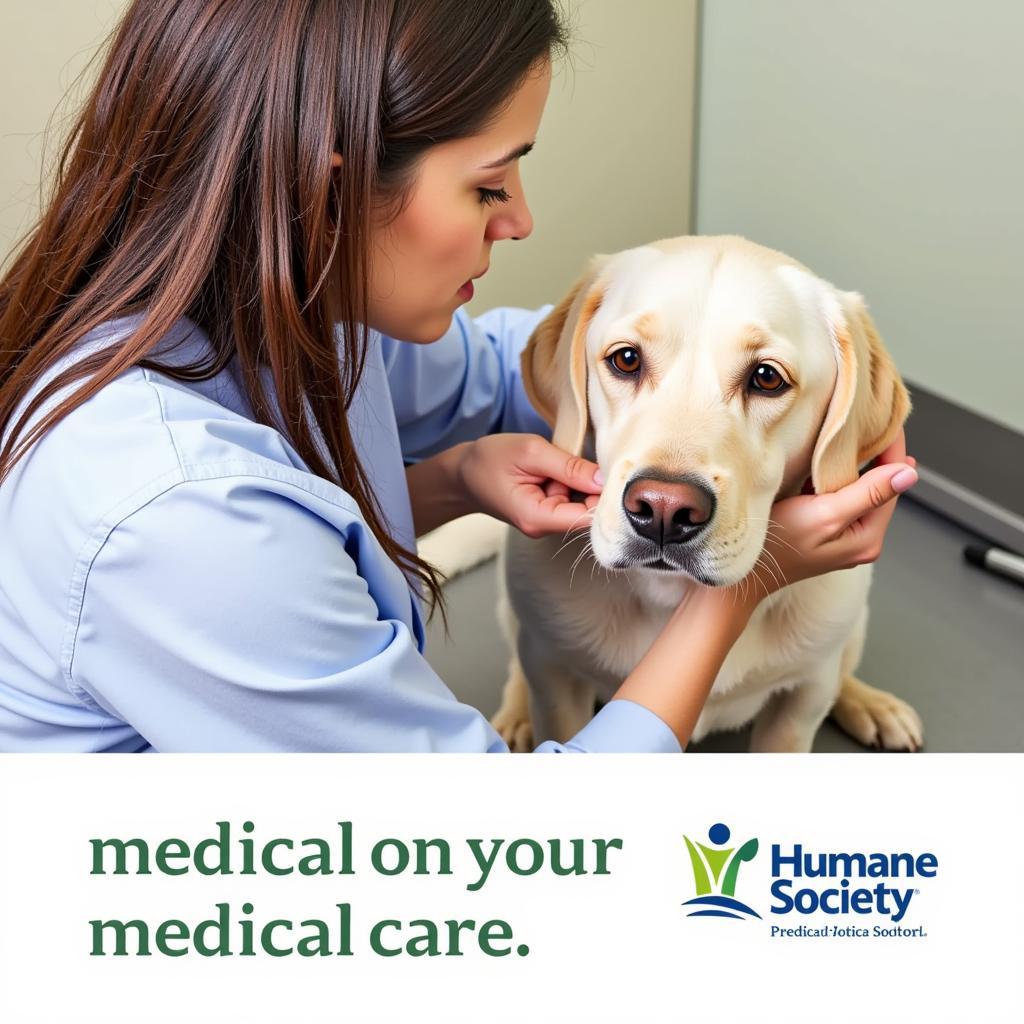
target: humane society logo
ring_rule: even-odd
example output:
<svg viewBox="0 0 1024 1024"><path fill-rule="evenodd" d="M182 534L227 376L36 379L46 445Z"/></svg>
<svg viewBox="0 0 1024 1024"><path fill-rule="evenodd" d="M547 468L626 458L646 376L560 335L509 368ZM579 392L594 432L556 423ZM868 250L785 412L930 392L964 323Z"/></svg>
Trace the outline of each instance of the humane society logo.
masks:
<svg viewBox="0 0 1024 1024"><path fill-rule="evenodd" d="M771 936L802 937L886 937L901 936L922 937L927 934L923 926L907 927L900 925L921 889L913 885L901 884L903 879L933 879L938 872L938 858L934 853L886 852L821 852L805 849L800 842L787 847L774 842L771 847L770 915L826 915L834 920L819 927L804 925L794 927L772 924ZM762 920L762 914L735 896L741 866L755 859L760 843L755 837L738 846L730 843L731 833L727 825L719 821L708 830L708 843L694 841L683 835L693 873L696 896L682 903L688 916ZM888 923L868 929L856 917L866 915L888 918ZM844 924L833 923L838 916Z"/></svg>
<svg viewBox="0 0 1024 1024"><path fill-rule="evenodd" d="M740 865L755 858L758 850L758 840L752 837L738 849L725 847L731 836L729 828L723 823L716 823L709 829L708 838L712 846L694 842L684 835L693 870L697 896L682 905L691 908L686 916L709 916L733 918L761 917L755 910L734 897Z"/></svg>

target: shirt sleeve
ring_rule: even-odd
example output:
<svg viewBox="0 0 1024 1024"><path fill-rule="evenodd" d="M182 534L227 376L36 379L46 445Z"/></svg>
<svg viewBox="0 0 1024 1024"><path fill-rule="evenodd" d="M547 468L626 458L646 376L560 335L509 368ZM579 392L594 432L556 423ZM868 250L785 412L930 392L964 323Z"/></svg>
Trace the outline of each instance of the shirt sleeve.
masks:
<svg viewBox="0 0 1024 1024"><path fill-rule="evenodd" d="M385 365L396 415L403 455L407 462L415 462L460 443L492 433L516 432L535 433L550 439L551 429L525 396L520 369L520 355L535 327L553 307L548 304L536 310L499 308L473 319L462 309L457 310L447 334L432 344L412 344L381 336Z"/></svg>
<svg viewBox="0 0 1024 1024"><path fill-rule="evenodd" d="M483 714L456 699L422 656L415 636L397 608L399 590L374 583L381 568L369 555L375 541L353 512L344 526L321 515L318 502L298 489L256 477L229 477L179 482L116 524L92 559L85 582L68 671L73 693L129 724L158 751L508 751ZM626 701L612 701L568 744L542 744L541 750L576 752L680 750L672 731L649 710Z"/></svg>

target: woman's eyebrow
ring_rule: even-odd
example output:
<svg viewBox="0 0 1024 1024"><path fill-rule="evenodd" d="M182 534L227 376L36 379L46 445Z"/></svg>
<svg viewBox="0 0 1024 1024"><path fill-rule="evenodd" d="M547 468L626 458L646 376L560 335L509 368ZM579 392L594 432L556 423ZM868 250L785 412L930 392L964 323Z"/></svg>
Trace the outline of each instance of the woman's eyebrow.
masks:
<svg viewBox="0 0 1024 1024"><path fill-rule="evenodd" d="M482 165L480 169L489 169L504 166L512 161L528 154L534 148L534 143L530 142L521 145L496 161Z"/></svg>

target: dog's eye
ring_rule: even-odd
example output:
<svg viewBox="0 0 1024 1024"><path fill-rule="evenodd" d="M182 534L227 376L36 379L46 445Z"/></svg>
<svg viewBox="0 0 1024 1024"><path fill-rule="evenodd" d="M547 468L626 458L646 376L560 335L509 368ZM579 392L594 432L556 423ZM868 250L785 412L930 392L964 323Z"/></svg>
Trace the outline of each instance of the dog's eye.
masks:
<svg viewBox="0 0 1024 1024"><path fill-rule="evenodd" d="M761 363L754 369L749 382L751 388L764 393L778 393L784 391L788 386L781 374L775 367L767 363Z"/></svg>
<svg viewBox="0 0 1024 1024"><path fill-rule="evenodd" d="M640 352L633 348L622 348L609 355L606 361L611 365L612 369L623 375L633 375L639 371L641 364Z"/></svg>

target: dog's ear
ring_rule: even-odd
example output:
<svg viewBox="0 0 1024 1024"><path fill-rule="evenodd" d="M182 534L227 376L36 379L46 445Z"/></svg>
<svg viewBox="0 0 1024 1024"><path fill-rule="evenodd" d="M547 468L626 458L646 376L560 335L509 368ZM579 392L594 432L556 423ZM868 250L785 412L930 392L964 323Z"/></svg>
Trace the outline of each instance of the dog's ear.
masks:
<svg viewBox="0 0 1024 1024"><path fill-rule="evenodd" d="M910 411L910 398L893 361L886 350L860 294L827 288L824 304L838 367L835 387L812 455L811 478L815 493L835 491L857 479L859 467L880 453L894 440Z"/></svg>
<svg viewBox="0 0 1024 1024"><path fill-rule="evenodd" d="M585 273L562 300L535 329L521 356L521 371L527 398L553 429L552 443L574 454L581 454L588 427L587 374L585 343L587 329L603 298L604 290L598 279L607 256L596 256Z"/></svg>

